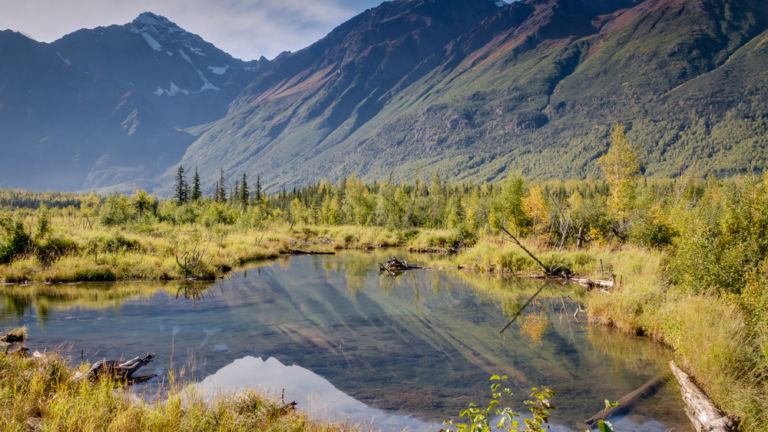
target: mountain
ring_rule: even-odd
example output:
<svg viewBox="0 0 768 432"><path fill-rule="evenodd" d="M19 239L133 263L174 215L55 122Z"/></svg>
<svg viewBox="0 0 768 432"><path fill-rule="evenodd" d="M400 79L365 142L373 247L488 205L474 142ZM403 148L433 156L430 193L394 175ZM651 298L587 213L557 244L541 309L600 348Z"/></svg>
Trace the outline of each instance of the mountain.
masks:
<svg viewBox="0 0 768 432"><path fill-rule="evenodd" d="M194 140L194 134L181 129L219 119L225 115L229 104L267 61L244 62L234 58L164 18L145 12L130 24L77 31L49 44L37 42L11 30L0 32L0 137L0 144L4 157L0 159L0 187L15 187L81 190L123 184L151 188L153 180L170 166L177 164L187 148Z"/></svg>
<svg viewBox="0 0 768 432"><path fill-rule="evenodd" d="M10 157L0 159L0 186L71 189L118 187L123 191L139 185L168 195L178 163L199 169L205 187L212 185L223 168L229 182L245 174L260 177L268 192L324 179L334 181L353 172L369 181L381 179L408 180L437 171L452 180L495 181L516 170L531 179L599 177L595 161L608 149L608 132L614 121L624 124L649 176L675 176L689 169L700 174L728 175L766 169L768 158L768 4L760 0L524 0L508 3L490 0L392 0L359 14L304 50L244 63L162 17L146 12L130 23L75 32L46 45L9 31L0 33L0 58L13 60L0 62L0 150Z"/></svg>
<svg viewBox="0 0 768 432"><path fill-rule="evenodd" d="M411 179L419 171L427 175L436 169L453 180L495 181L515 170L531 178L578 178L600 175L594 161L606 150L608 130L615 121L625 124L649 175L674 176L687 169L724 175L766 168L766 156L766 80L768 4L757 0L525 0L507 5L483 0L404 0L388 2L357 16L305 50L279 57L233 101L228 114L214 124L187 149L182 164L199 166L206 182L213 182L221 166L233 179L242 172L259 175L270 190L325 179L333 181L353 171L369 180L388 178ZM170 171L161 183L170 184Z"/></svg>
<svg viewBox="0 0 768 432"><path fill-rule="evenodd" d="M261 67L269 62L265 59L249 62L236 59L207 42L199 36L185 31L166 18L146 11L129 24L80 30L65 36L51 44L52 48L74 66L91 75L113 81L148 100L159 114L178 127L189 127L219 119L225 115L229 104Z"/></svg>
<svg viewBox="0 0 768 432"><path fill-rule="evenodd" d="M192 136L178 131L157 117L152 108L143 98L110 81L87 74L68 64L50 47L10 31L0 32L0 54L14 60L0 62L0 129L2 133L0 167L0 187L21 186L31 188L81 189L89 185L112 184L138 178L150 178L178 160L192 140Z"/></svg>

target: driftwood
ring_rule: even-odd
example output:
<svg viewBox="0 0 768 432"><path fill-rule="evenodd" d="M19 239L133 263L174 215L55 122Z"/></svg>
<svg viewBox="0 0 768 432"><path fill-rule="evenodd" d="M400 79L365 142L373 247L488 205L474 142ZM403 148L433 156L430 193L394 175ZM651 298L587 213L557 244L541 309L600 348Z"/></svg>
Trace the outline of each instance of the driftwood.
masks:
<svg viewBox="0 0 768 432"><path fill-rule="evenodd" d="M592 426L596 424L598 420L602 420L614 416L624 414L630 410L641 400L655 394L669 378L669 373L664 373L650 380L640 387L618 400L616 405L600 411L585 421L587 425Z"/></svg>
<svg viewBox="0 0 768 432"><path fill-rule="evenodd" d="M24 346L23 342L14 342L12 343L0 343L0 351L7 355L14 355L24 357L28 357L29 353L29 348Z"/></svg>
<svg viewBox="0 0 768 432"><path fill-rule="evenodd" d="M151 362L155 355L151 353L142 356L138 356L130 360L123 362L112 360L103 360L93 363L88 372L76 374L75 380L87 379L94 381L101 377L109 377L113 379L130 385L147 381L157 376L156 374L144 376L132 376L137 370Z"/></svg>
<svg viewBox="0 0 768 432"><path fill-rule="evenodd" d="M19 329L7 333L0 336L0 351L7 355L16 355L24 357L28 356L29 349L23 345L26 339L26 331L23 329Z"/></svg>
<svg viewBox="0 0 768 432"><path fill-rule="evenodd" d="M513 242L519 247L539 265L544 271L547 277L559 277L568 278L568 272L563 270L559 267L551 266L553 267L548 267L540 260L530 251L510 232L501 224L500 230L513 240Z"/></svg>
<svg viewBox="0 0 768 432"><path fill-rule="evenodd" d="M384 263L379 263L379 269L380 273L385 272L391 276L395 276L401 274L407 270L422 269L426 269L426 267L415 265L408 264L407 261L401 261L396 258L391 257Z"/></svg>
<svg viewBox="0 0 768 432"><path fill-rule="evenodd" d="M211 277L197 272L210 266L213 257L209 258L207 263L204 262L204 250L198 250L196 245L191 251L187 251L180 255L174 253L175 260L180 269L183 270L185 277L195 279L211 279Z"/></svg>
<svg viewBox="0 0 768 432"><path fill-rule="evenodd" d="M544 270L547 275L551 275L551 269L545 265L531 252L524 246L523 246L521 242L502 225L500 229L506 234L525 252Z"/></svg>
<svg viewBox="0 0 768 432"><path fill-rule="evenodd" d="M289 249L288 248L287 253L291 255L334 255L335 253L336 252L330 251L313 251L294 249Z"/></svg>
<svg viewBox="0 0 768 432"><path fill-rule="evenodd" d="M685 411L697 432L732 432L737 430L741 419L735 415L724 415L705 394L696 386L688 375L684 372L671 360L670 367L681 388L682 398L686 406Z"/></svg>
<svg viewBox="0 0 768 432"><path fill-rule="evenodd" d="M600 287L605 288L613 288L615 284L613 280L592 280L588 278L569 278L569 280L577 283L583 286L590 288Z"/></svg>
<svg viewBox="0 0 768 432"><path fill-rule="evenodd" d="M24 342L24 339L26 339L26 335L22 332L10 332L0 336L0 342L12 343L17 342Z"/></svg>

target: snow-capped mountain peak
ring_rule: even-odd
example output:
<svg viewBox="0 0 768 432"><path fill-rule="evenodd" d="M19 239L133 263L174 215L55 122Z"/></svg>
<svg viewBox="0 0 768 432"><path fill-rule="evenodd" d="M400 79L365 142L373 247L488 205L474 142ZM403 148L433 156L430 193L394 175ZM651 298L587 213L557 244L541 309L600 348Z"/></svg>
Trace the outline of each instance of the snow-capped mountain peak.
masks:
<svg viewBox="0 0 768 432"><path fill-rule="evenodd" d="M174 23L163 16L157 15L151 12L144 12L131 22L131 31L135 33L141 33L148 32L163 36L179 33L184 33L186 32Z"/></svg>

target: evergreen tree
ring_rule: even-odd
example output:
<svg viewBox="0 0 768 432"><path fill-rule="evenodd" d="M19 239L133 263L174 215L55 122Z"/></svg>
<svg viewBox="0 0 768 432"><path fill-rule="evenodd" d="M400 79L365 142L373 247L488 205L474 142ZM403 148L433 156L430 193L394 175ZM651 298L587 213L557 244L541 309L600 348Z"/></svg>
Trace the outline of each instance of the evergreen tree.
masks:
<svg viewBox="0 0 768 432"><path fill-rule="evenodd" d="M198 169L199 168L195 167L195 171L193 179L192 191L190 197L192 201L196 201L202 198L200 186L200 178L198 173Z"/></svg>
<svg viewBox="0 0 768 432"><path fill-rule="evenodd" d="M180 165L177 171L176 177L174 199L178 205L185 204L188 200L189 194L189 187L184 177L184 169L182 165Z"/></svg>
<svg viewBox="0 0 768 432"><path fill-rule="evenodd" d="M222 203L226 202L227 198L225 182L224 173L223 167L220 171L220 178L217 184L217 189L215 193L215 201Z"/></svg>
<svg viewBox="0 0 768 432"><path fill-rule="evenodd" d="M233 204L237 201L239 200L240 194L240 185L239 181L236 180L233 189L230 190L229 198L229 202Z"/></svg>
<svg viewBox="0 0 768 432"><path fill-rule="evenodd" d="M256 202L260 204L262 201L262 187L260 181L260 176L257 176L257 180L255 188L255 196Z"/></svg>
<svg viewBox="0 0 768 432"><path fill-rule="evenodd" d="M241 204L245 207L247 207L249 203L250 192L248 187L246 175L247 174L243 173L241 182L240 187L240 191L239 197Z"/></svg>

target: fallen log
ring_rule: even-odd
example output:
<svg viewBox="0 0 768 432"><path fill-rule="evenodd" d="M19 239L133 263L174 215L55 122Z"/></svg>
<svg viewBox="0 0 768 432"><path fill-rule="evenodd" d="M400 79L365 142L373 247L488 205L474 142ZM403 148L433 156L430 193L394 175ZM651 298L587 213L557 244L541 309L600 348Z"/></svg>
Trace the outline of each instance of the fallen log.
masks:
<svg viewBox="0 0 768 432"><path fill-rule="evenodd" d="M426 269L426 267L415 265L408 264L405 260L401 261L396 258L392 257L383 263L379 263L379 269L380 273L385 272L392 276L398 275L408 270L421 269Z"/></svg>
<svg viewBox="0 0 768 432"><path fill-rule="evenodd" d="M0 342L10 343L23 342L26 340L26 331L23 329L17 329L0 336Z"/></svg>
<svg viewBox="0 0 768 432"><path fill-rule="evenodd" d="M14 355L22 357L29 357L29 348L24 346L23 342L14 342L12 343L2 343L2 350L4 354L9 355Z"/></svg>
<svg viewBox="0 0 768 432"><path fill-rule="evenodd" d="M569 280L577 283L583 286L590 288L598 287L607 288L613 288L615 283L611 280L592 280L588 278L569 278Z"/></svg>
<svg viewBox="0 0 768 432"><path fill-rule="evenodd" d="M602 410L585 421L588 426L594 426L598 420L603 420L610 417L624 414L631 410L638 402L645 398L652 396L659 390L669 377L669 373L664 373L648 381L640 387L618 400L616 405Z"/></svg>
<svg viewBox="0 0 768 432"><path fill-rule="evenodd" d="M90 369L84 374L79 372L74 378L76 380L88 379L94 381L101 377L109 377L115 380L129 385L147 381L157 376L156 374L144 376L132 376L139 369L152 361L155 355L151 353L142 356L138 356L130 360L123 362L112 360L103 360L93 363Z"/></svg>
<svg viewBox="0 0 768 432"><path fill-rule="evenodd" d="M335 253L336 252L330 251L313 251L294 249L289 249L288 248L287 253L291 255L334 255Z"/></svg>
<svg viewBox="0 0 768 432"><path fill-rule="evenodd" d="M735 415L724 415L705 394L705 393L696 386L688 375L684 372L672 361L670 361L670 369L679 383L683 400L686 406L685 411L697 432L733 432L737 430L740 422L740 417Z"/></svg>

